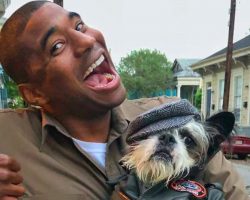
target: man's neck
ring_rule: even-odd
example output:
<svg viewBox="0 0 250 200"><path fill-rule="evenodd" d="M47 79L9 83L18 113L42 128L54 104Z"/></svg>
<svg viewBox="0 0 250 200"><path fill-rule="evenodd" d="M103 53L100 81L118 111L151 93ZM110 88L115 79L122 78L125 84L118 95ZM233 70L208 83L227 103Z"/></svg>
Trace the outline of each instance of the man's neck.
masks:
<svg viewBox="0 0 250 200"><path fill-rule="evenodd" d="M55 117L62 125L68 132L71 136L79 140L85 141L88 142L96 142L103 143L107 142L109 131L110 129L111 111L108 112L95 118L87 119L81 118L73 116Z"/></svg>

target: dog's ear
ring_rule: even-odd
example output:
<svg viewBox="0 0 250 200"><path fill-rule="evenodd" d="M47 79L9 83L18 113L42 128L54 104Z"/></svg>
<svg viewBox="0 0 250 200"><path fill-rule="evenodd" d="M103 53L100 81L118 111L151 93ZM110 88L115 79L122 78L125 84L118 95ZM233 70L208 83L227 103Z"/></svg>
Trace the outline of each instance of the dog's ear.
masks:
<svg viewBox="0 0 250 200"><path fill-rule="evenodd" d="M220 144L227 139L228 139L234 127L235 122L235 118L233 113L224 111L222 112L220 112L210 117L206 120L206 124L210 127L214 128L215 129L219 132L219 134L211 133L211 139L208 151L208 160L210 160L220 149Z"/></svg>
<svg viewBox="0 0 250 200"><path fill-rule="evenodd" d="M219 133L223 135L226 138L228 138L234 127L235 122L235 118L233 113L224 111L222 112L220 112L210 117L206 120L206 122L208 125L213 127L217 129Z"/></svg>
<svg viewBox="0 0 250 200"><path fill-rule="evenodd" d="M205 166L213 157L220 149L220 144L228 138L234 127L235 119L234 114L230 112L223 111L218 113L214 115L205 120L205 128L210 137L209 145L206 159L202 161L199 165L192 168L189 175L191 179L197 177L198 172L203 170Z"/></svg>

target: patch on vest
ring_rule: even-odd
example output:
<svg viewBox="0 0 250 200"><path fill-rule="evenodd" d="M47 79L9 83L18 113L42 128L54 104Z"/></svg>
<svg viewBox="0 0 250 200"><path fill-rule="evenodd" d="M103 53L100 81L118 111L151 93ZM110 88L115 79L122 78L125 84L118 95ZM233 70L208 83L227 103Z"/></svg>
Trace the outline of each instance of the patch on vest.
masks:
<svg viewBox="0 0 250 200"><path fill-rule="evenodd" d="M180 192L186 192L190 193L196 197L199 198L203 198L207 196L207 192L204 186L199 183L194 181L186 180L183 179L181 180L174 181L170 183L170 188Z"/></svg>

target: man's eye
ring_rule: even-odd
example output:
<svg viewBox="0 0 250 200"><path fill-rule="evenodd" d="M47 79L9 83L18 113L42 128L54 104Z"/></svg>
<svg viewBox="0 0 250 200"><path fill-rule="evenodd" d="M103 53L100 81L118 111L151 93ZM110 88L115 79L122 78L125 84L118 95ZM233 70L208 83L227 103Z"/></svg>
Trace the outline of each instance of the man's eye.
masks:
<svg viewBox="0 0 250 200"><path fill-rule="evenodd" d="M52 48L51 51L52 55L54 53L63 46L63 43L61 42L56 43Z"/></svg>
<svg viewBox="0 0 250 200"><path fill-rule="evenodd" d="M75 30L80 31L82 31L84 26L83 22L81 22L77 24Z"/></svg>

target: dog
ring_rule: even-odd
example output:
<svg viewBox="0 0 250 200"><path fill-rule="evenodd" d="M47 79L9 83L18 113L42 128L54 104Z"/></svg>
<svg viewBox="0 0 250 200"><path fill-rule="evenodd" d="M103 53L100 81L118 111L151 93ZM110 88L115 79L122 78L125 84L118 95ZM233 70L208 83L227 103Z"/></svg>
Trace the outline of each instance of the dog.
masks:
<svg viewBox="0 0 250 200"><path fill-rule="evenodd" d="M221 112L214 115L202 123L198 110L186 100L180 100L172 103L162 105L138 116L135 120L131 122L128 128L127 141L129 148L128 153L122 158L121 162L124 167L135 174L136 177L148 188L153 187L159 184L164 187L163 191L164 195L158 194L166 199L170 199L179 195L181 199L197 198L198 199L223 199L223 193L221 187L214 183L212 187L219 191L212 191L201 183L196 181L196 176L198 171L202 171L210 159L219 151L221 142L228 138L234 126L235 118L231 112ZM221 198L214 197L214 193ZM209 198L209 190L211 194Z"/></svg>

